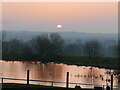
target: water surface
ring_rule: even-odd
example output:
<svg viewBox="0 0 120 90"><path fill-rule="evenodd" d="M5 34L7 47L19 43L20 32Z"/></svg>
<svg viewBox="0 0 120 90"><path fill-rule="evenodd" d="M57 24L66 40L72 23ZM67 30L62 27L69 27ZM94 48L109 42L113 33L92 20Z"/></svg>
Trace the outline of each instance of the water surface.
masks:
<svg viewBox="0 0 120 90"><path fill-rule="evenodd" d="M51 81L62 82L66 82L66 73L69 72L70 74L69 76L70 82L74 83L89 84L91 84L102 85L102 86L107 84L107 82L109 86L110 84L110 72L113 72L114 70L107 69L94 67L88 66L82 66L70 65L53 63L54 62L43 64L45 63L37 62L29 62L11 61L1 61L0 63L2 63L2 73L1 73L4 78L13 78L22 79L26 79L26 71L29 70L30 70L30 79L37 80ZM26 81L22 81L8 80L4 80L4 83L26 83ZM120 83L118 83L118 76L116 75L114 75L114 86L120 86ZM51 83L39 82L32 82L32 81L29 83L34 84L47 85L51 85ZM54 87L55 86L65 87L67 85L63 83L54 83ZM89 85L80 85L81 87L86 88L90 88L93 86ZM70 84L69 86L71 87L75 87L76 84ZM78 85L80 84L77 84Z"/></svg>

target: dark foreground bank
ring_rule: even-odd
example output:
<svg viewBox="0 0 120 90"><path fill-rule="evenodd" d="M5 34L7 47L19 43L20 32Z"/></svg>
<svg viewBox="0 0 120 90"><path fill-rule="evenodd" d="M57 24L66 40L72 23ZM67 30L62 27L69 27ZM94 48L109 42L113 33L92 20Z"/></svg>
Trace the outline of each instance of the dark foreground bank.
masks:
<svg viewBox="0 0 120 90"><path fill-rule="evenodd" d="M68 88L57 87L45 86L39 85L35 85L29 84L31 85L20 84L8 83L4 83L2 86L2 90L80 90L80 89L70 88L66 89ZM93 89L87 89L83 88L85 89L81 89L82 90L95 90Z"/></svg>

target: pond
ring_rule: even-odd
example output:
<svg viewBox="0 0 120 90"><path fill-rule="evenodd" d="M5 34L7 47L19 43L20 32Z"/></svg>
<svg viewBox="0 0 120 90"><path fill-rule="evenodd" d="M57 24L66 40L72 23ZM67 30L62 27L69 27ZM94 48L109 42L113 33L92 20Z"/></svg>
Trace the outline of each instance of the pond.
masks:
<svg viewBox="0 0 120 90"><path fill-rule="evenodd" d="M75 87L75 85L79 85L83 88L90 88L94 87L91 85L87 85L88 84L92 84L104 86L102 85L110 85L111 72L117 72L114 70L107 69L94 67L88 66L84 66L68 65L60 63L52 63L54 62L43 64L45 63L37 62L29 62L11 61L2 61L0 62L2 65L2 73L1 73L3 78L14 78L21 79L25 79L27 78L26 75L28 69L30 72L30 79L35 80L51 81L60 82L66 82L66 73L69 72L69 81L75 84L70 84L69 87ZM26 83L26 81L14 80L7 80L5 79L4 82L5 83ZM30 81L30 85L31 84L48 85L49 86L52 84L48 82L40 82ZM116 74L115 73L113 77L114 81L114 86L120 86L120 83L118 83L118 75ZM66 87L66 84L64 83L54 83L53 85L55 86ZM86 85L82 85L82 84L86 84ZM79 83L81 84L76 84Z"/></svg>

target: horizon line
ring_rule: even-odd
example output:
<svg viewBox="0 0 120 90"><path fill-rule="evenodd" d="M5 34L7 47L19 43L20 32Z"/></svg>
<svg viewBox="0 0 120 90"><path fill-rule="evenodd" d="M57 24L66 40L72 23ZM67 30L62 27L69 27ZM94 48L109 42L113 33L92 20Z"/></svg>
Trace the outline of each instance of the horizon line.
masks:
<svg viewBox="0 0 120 90"><path fill-rule="evenodd" d="M111 32L107 32L109 33L103 32L81 32L77 31L79 32L75 31L36 31L28 30L30 31L26 30L2 30L2 32L5 31L9 31L22 32L50 32L48 33L55 32L59 32L57 33L65 32L70 33L68 32L79 33L83 33L96 34L119 34L119 30L118 33L114 32L115 33Z"/></svg>

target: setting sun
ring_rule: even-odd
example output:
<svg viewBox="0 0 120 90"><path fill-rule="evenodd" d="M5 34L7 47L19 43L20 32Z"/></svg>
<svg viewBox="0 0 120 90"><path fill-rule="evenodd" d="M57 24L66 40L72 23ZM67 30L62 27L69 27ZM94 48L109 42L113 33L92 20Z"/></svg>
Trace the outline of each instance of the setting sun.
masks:
<svg viewBox="0 0 120 90"><path fill-rule="evenodd" d="M62 28L62 25L57 25L57 28Z"/></svg>

